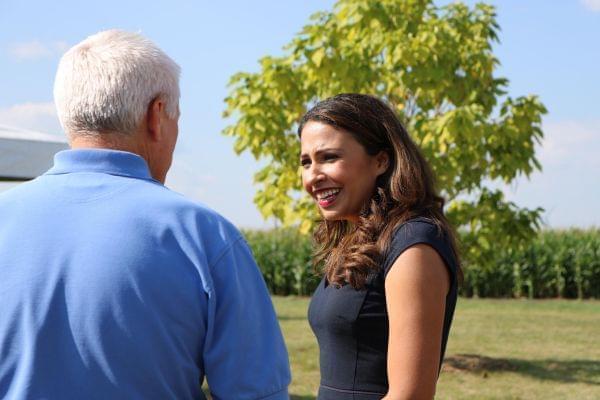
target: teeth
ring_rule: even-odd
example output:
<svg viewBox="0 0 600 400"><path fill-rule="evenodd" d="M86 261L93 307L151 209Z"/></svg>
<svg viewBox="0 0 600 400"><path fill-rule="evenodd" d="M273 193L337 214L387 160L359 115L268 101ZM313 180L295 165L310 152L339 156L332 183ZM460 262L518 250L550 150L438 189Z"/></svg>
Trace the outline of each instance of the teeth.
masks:
<svg viewBox="0 0 600 400"><path fill-rule="evenodd" d="M323 191L316 194L317 199L319 199L320 200L332 195L336 194L340 192L340 189L330 189Z"/></svg>

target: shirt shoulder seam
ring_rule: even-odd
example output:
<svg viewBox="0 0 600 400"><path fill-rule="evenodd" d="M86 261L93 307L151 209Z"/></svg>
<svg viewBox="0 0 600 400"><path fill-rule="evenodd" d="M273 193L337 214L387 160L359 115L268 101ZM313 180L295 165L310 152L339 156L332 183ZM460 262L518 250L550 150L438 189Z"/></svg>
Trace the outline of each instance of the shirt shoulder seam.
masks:
<svg viewBox="0 0 600 400"><path fill-rule="evenodd" d="M215 258L211 261L209 261L209 267L211 270L214 266L214 265L218 264L225 255L241 240L243 240L243 236L239 235L238 237L228 243Z"/></svg>

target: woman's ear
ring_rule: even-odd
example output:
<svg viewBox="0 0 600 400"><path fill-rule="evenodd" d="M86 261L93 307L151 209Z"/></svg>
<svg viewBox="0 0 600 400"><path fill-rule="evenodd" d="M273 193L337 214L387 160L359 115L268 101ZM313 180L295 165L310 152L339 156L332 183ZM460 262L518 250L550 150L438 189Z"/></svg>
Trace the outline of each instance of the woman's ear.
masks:
<svg viewBox="0 0 600 400"><path fill-rule="evenodd" d="M376 170L377 176L381 175L386 172L389 166L389 156L387 152L382 150L375 157L376 166Z"/></svg>

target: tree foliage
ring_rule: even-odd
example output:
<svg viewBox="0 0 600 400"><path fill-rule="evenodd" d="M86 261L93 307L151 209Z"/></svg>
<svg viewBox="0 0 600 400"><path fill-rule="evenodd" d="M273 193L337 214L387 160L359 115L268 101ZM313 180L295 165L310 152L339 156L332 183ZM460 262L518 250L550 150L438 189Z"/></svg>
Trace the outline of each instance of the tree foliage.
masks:
<svg viewBox="0 0 600 400"><path fill-rule="evenodd" d="M317 101L345 91L373 94L387 101L394 109L424 153L436 174L439 190L449 203L446 212L451 221L461 232L465 259L471 264L480 264L500 246L519 246L539 228L541 209L527 210L505 200L501 191L492 189L490 183L498 179L508 184L521 174L527 176L541 167L534 154L534 144L542 140L541 117L546 111L536 96L507 97L508 80L493 74L499 63L493 53L493 44L498 41L499 28L493 6L480 3L471 8L459 2L439 7L429 0L339 0L332 11L316 13L298 35L287 45L283 56L261 58L259 73L236 73L231 79L224 115L232 121L223 134L235 137L235 152L250 151L256 159L265 160L265 166L254 176L259 188L254 201L264 217L274 217L287 225L299 222L305 231L315 219L316 209L312 201L300 192L299 143L296 133L298 119Z"/></svg>

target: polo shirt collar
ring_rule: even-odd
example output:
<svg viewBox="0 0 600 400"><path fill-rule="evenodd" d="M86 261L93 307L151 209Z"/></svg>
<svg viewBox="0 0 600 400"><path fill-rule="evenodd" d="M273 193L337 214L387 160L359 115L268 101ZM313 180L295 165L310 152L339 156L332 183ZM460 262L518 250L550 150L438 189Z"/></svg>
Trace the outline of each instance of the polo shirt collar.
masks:
<svg viewBox="0 0 600 400"><path fill-rule="evenodd" d="M153 180L146 162L143 158L136 154L123 151L104 149L78 149L74 150L66 150L56 153L54 157L54 166L44 175L53 175L83 172L94 172L142 179Z"/></svg>

